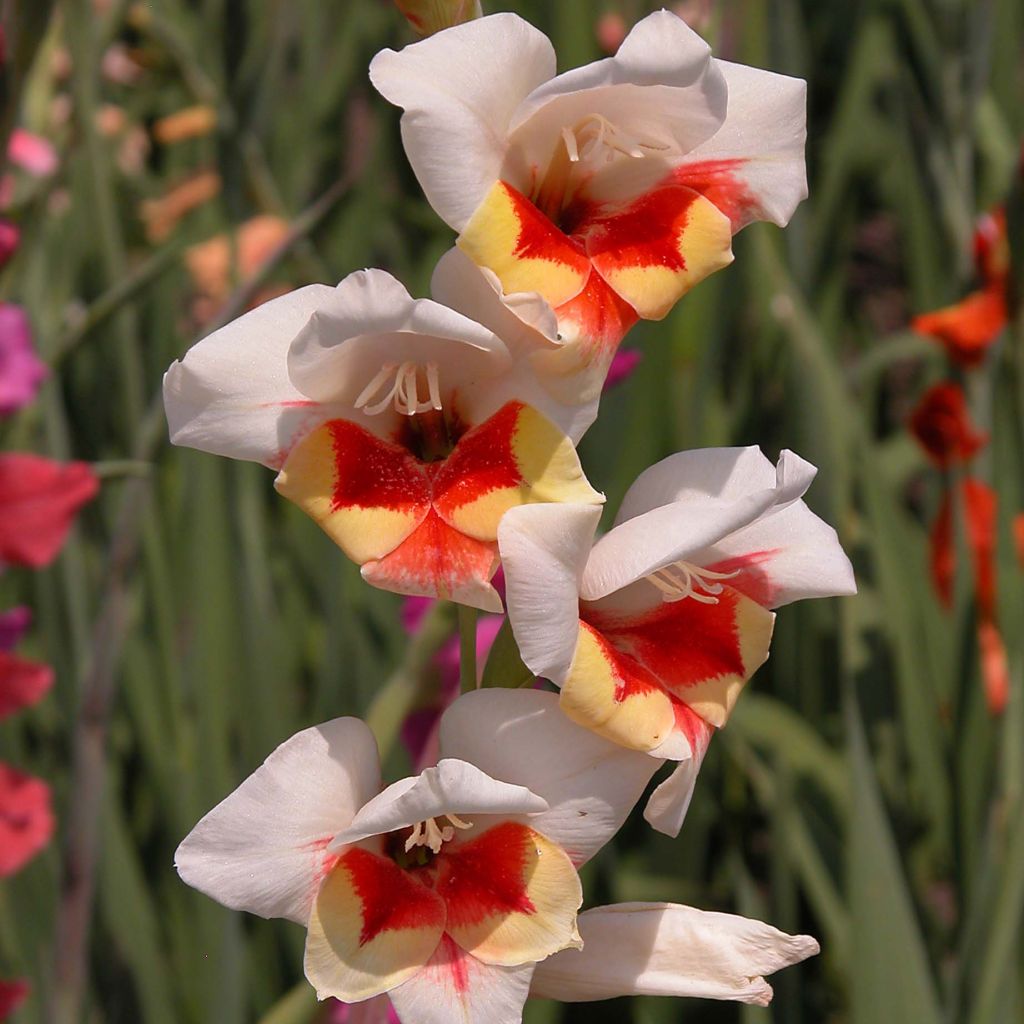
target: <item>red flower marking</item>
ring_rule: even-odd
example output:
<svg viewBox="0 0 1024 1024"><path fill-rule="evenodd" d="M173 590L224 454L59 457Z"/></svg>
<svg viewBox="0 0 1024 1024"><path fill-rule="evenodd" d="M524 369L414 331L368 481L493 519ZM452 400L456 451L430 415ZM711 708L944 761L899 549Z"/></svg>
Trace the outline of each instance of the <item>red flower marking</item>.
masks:
<svg viewBox="0 0 1024 1024"><path fill-rule="evenodd" d="M50 666L27 660L0 650L0 720L37 703L51 687L53 682L53 671Z"/></svg>
<svg viewBox="0 0 1024 1024"><path fill-rule="evenodd" d="M972 424L963 391L959 386L951 383L940 383L927 391L910 418L910 431L929 457L942 469L970 460L987 442L988 435L977 431Z"/></svg>
<svg viewBox="0 0 1024 1024"><path fill-rule="evenodd" d="M429 967L436 969L447 971L453 987L460 994L465 993L469 987L470 956L456 944L452 938L447 933L442 936L440 944Z"/></svg>
<svg viewBox="0 0 1024 1024"><path fill-rule="evenodd" d="M445 921L445 903L432 891L392 861L357 847L350 849L339 858L338 868L346 871L362 905L362 926L359 944L365 945L384 932L411 929L442 927Z"/></svg>
<svg viewBox="0 0 1024 1024"><path fill-rule="evenodd" d="M581 242L565 232L525 196L503 180L501 184L513 206L520 227L513 252L516 257L549 261L574 267L581 275L589 274L589 262Z"/></svg>
<svg viewBox="0 0 1024 1024"><path fill-rule="evenodd" d="M497 545L476 540L451 527L431 508L422 523L397 548L381 559L365 563L363 577L376 584L387 581L400 585L400 592L420 592L431 595L451 595L473 578L487 582L493 574L497 561Z"/></svg>
<svg viewBox="0 0 1024 1024"><path fill-rule="evenodd" d="M745 671L736 624L737 592L726 586L715 604L705 604L687 599L662 603L644 614L632 617L615 616L588 609L581 613L583 619L603 634L618 651L629 655L646 668L665 690L685 700L686 687L728 675L744 675Z"/></svg>
<svg viewBox="0 0 1024 1024"><path fill-rule="evenodd" d="M752 552L719 561L705 567L712 572L727 573L739 571L738 575L729 579L729 586L769 610L774 605L778 590L767 571L760 567L770 562L780 553L782 549L767 549L760 551Z"/></svg>
<svg viewBox="0 0 1024 1024"><path fill-rule="evenodd" d="M502 822L462 845L446 847L438 859L439 871L437 890L447 904L449 926L472 925L489 918L514 913L533 914L536 909L528 894L528 853L534 844L533 831L526 826L513 822Z"/></svg>
<svg viewBox="0 0 1024 1024"><path fill-rule="evenodd" d="M524 482L519 470L514 450L519 418L525 407L521 402L509 402L483 423L469 431L461 437L446 461L438 467L433 483L434 505L442 515L449 515L459 508L473 502L492 491L515 487Z"/></svg>
<svg viewBox="0 0 1024 1024"><path fill-rule="evenodd" d="M746 161L740 158L710 160L687 164L676 169L670 177L675 183L691 189L703 195L729 218L735 232L742 226L750 211L757 207L757 200L735 173Z"/></svg>
<svg viewBox="0 0 1024 1024"><path fill-rule="evenodd" d="M53 834L54 820L51 810L49 788L40 780L22 773L7 765L0 763L0 877L8 876L18 871L41 850L46 846Z"/></svg>
<svg viewBox="0 0 1024 1024"><path fill-rule="evenodd" d="M64 542L78 510L98 492L98 481L91 468L83 462L61 463L33 455L16 453L0 455L0 562L39 568L49 564L56 556Z"/></svg>
<svg viewBox="0 0 1024 1024"><path fill-rule="evenodd" d="M615 702L622 703L629 698L664 689L657 678L633 656L624 652L612 642L603 627L592 625L589 620L594 617L581 610L581 627L587 631L598 646L609 665L615 680Z"/></svg>
<svg viewBox="0 0 1024 1024"><path fill-rule="evenodd" d="M332 503L334 511L348 507L383 508L394 510L420 509L424 515L430 504L430 483L424 464L401 446L382 440L363 428L346 420L334 420L327 424L332 440L334 460L334 483Z"/></svg>
<svg viewBox="0 0 1024 1024"><path fill-rule="evenodd" d="M995 557L996 493L991 487L976 478L966 478L956 492L947 492L931 530L931 570L933 581L940 599L947 607L952 604L953 586L956 570L956 556L953 527L953 497L961 503L966 538L973 560L975 590L979 609L983 617L993 620L995 607Z"/></svg>
<svg viewBox="0 0 1024 1024"><path fill-rule="evenodd" d="M959 303L933 312L920 315L911 320L911 328L916 332L932 338L943 345L949 358L956 364L965 368L975 368L983 363L990 347L1006 325L1008 319L1005 286L1002 282L996 282L983 289L970 294Z"/></svg>
<svg viewBox="0 0 1024 1024"><path fill-rule="evenodd" d="M30 991L29 984L25 980L6 981L0 980L0 1022L4 1021L24 1003Z"/></svg>

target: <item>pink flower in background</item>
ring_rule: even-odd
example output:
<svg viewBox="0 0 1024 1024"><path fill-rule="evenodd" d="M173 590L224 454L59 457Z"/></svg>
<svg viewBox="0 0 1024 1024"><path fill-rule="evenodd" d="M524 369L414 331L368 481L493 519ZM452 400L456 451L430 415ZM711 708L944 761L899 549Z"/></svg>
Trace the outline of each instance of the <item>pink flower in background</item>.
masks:
<svg viewBox="0 0 1024 1024"><path fill-rule="evenodd" d="M8 765L0 763L0 879L18 871L49 843L54 830L54 819L51 809L50 789L41 780L25 774Z"/></svg>
<svg viewBox="0 0 1024 1024"><path fill-rule="evenodd" d="M604 385L604 391L608 391L628 379L642 360L642 353L635 349L619 349L613 358Z"/></svg>
<svg viewBox="0 0 1024 1024"><path fill-rule="evenodd" d="M8 141L7 156L10 163L34 177L45 177L54 173L59 165L56 151L49 141L38 135L21 128L15 128Z"/></svg>
<svg viewBox="0 0 1024 1024"><path fill-rule="evenodd" d="M4 266L10 259L16 250L20 241L20 229L12 222L5 219L0 219L0 267Z"/></svg>
<svg viewBox="0 0 1024 1024"><path fill-rule="evenodd" d="M47 566L60 551L79 509L97 494L98 480L90 466L82 462L61 463L39 456L23 453L0 454L0 562L36 568Z"/></svg>
<svg viewBox="0 0 1024 1024"><path fill-rule="evenodd" d="M46 664L34 662L4 651L0 651L0 720L37 703L52 686L54 676L52 668Z"/></svg>
<svg viewBox="0 0 1024 1024"><path fill-rule="evenodd" d="M29 627L32 620L31 610L25 606L18 606L0 614L0 651L9 651L19 642L22 636Z"/></svg>
<svg viewBox="0 0 1024 1024"><path fill-rule="evenodd" d="M8 981L0 980L0 1022L4 1021L20 1007L28 996L30 990L27 981L20 980Z"/></svg>
<svg viewBox="0 0 1024 1024"><path fill-rule="evenodd" d="M346 1003L333 999L327 1001L328 1010L324 1019L324 1024L401 1024L390 1000L385 994L360 1003Z"/></svg>
<svg viewBox="0 0 1024 1024"><path fill-rule="evenodd" d="M28 404L34 399L40 385L47 375L48 369L34 351L31 331L27 316L21 307L7 303L0 303L0 415L8 415Z"/></svg>

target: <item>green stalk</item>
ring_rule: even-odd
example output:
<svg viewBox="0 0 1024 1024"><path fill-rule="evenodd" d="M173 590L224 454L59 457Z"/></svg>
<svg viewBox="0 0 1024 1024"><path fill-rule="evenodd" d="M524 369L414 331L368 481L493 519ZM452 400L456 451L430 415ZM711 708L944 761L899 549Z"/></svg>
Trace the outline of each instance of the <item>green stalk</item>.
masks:
<svg viewBox="0 0 1024 1024"><path fill-rule="evenodd" d="M477 670L476 636L477 610L468 606L458 605L458 616L460 647L460 676L461 692L466 693L478 688L479 684Z"/></svg>

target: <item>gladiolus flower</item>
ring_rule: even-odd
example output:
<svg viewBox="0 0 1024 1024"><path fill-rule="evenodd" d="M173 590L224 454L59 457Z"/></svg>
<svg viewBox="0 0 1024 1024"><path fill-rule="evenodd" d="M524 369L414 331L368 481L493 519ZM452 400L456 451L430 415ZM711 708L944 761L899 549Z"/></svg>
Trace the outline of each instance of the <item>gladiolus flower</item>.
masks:
<svg viewBox="0 0 1024 1024"><path fill-rule="evenodd" d="M41 383L49 373L47 367L37 356L33 347L31 329L26 314L21 307L7 303L0 303L0 415L9 415L33 400Z"/></svg>
<svg viewBox="0 0 1024 1024"><path fill-rule="evenodd" d="M944 469L969 460L988 442L988 435L976 430L971 421L963 391L959 386L951 383L942 383L928 389L910 418L910 430L925 452L937 466Z"/></svg>
<svg viewBox="0 0 1024 1024"><path fill-rule="evenodd" d="M357 565L368 583L396 592L446 598L500 612L501 602L489 581L497 565L497 523L508 508L524 502L603 501L585 480L573 444L580 421L589 423L593 410L565 407L551 397L529 363L515 363L504 341L484 325L430 300L414 300L395 279L380 270L352 274L335 289L315 284L264 304L200 342L165 377L165 401L173 442L278 467L277 489L309 514ZM501 313L521 324L489 287L485 291Z"/></svg>
<svg viewBox="0 0 1024 1024"><path fill-rule="evenodd" d="M19 870L47 845L53 835L54 819L51 810L49 788L40 780L22 773L8 765L0 763L0 878L11 875Z"/></svg>
<svg viewBox="0 0 1024 1024"><path fill-rule="evenodd" d="M30 991L29 984L25 980L6 981L0 980L0 1022L5 1021L11 1015L18 1010L27 998Z"/></svg>
<svg viewBox="0 0 1024 1024"><path fill-rule="evenodd" d="M444 29L481 17L482 13L480 0L395 0L396 5L417 33L422 36L427 36Z"/></svg>
<svg viewBox="0 0 1024 1024"><path fill-rule="evenodd" d="M767 657L774 619L771 609L799 599L855 593L854 573L833 531L800 500L817 471L790 451L782 453L777 469L754 447L692 451L674 455L644 472L627 492L613 529L592 546L600 511L578 506L510 510L499 528L499 544L506 577L508 615L525 665L561 688L560 704L569 717L613 741L659 758L682 762L677 772L654 793L645 816L658 830L677 835L712 730L725 724L745 683Z"/></svg>
<svg viewBox="0 0 1024 1024"><path fill-rule="evenodd" d="M387 996L380 996L360 1003L343 1003L336 1000L329 1001L330 1008L323 1024L402 1024Z"/></svg>
<svg viewBox="0 0 1024 1024"><path fill-rule="evenodd" d="M37 703L51 687L53 682L53 671L50 666L21 658L6 651L0 651L0 720Z"/></svg>
<svg viewBox="0 0 1024 1024"><path fill-rule="evenodd" d="M558 709L555 695L530 691L482 690L462 696L444 715L440 764L381 791L374 737L362 721L341 718L301 733L284 743L242 786L208 814L179 847L175 860L183 880L228 906L268 917L285 917L307 926L305 971L320 996L356 1003L388 992L401 1020L418 1024L511 1024L519 1019L536 962L559 950L580 945L575 918L583 896L576 871L614 835L647 782L653 763L572 724Z"/></svg>
<svg viewBox="0 0 1024 1024"><path fill-rule="evenodd" d="M144 201L140 208L140 215L145 224L147 236L150 241L156 243L165 239L184 217L219 194L222 184L220 176L214 171L200 171L175 186L161 197Z"/></svg>
<svg viewBox="0 0 1024 1024"><path fill-rule="evenodd" d="M604 383L604 390L609 390L624 382L631 376L642 359L642 352L635 349L620 349L614 356Z"/></svg>
<svg viewBox="0 0 1024 1024"><path fill-rule="evenodd" d="M663 10L640 21L627 36L615 56L557 76L555 53L546 36L513 14L498 14L468 23L395 52L385 49L371 62L371 81L388 100L403 108L402 134L409 159L432 207L460 234L457 244L479 264L495 272L506 293L538 292L557 310L562 338L575 347L580 364L606 367L618 343L637 317L661 319L688 289L732 260L731 234L755 219L785 224L806 192L803 150L805 135L805 82L713 59L707 44L680 19Z"/></svg>
<svg viewBox="0 0 1024 1024"><path fill-rule="evenodd" d="M98 481L89 464L79 462L61 463L39 456L21 453L0 454L0 563L39 568L46 566L55 558L63 544L80 508L94 497L98 490Z"/></svg>
<svg viewBox="0 0 1024 1024"><path fill-rule="evenodd" d="M956 573L956 549L954 539L954 500L959 501L963 517L966 540L973 562L975 592L979 610L983 618L994 619L996 594L995 543L997 500L995 490L976 478L963 479L958 489L946 493L932 527L930 541L931 554L930 558L932 578L940 600L948 607L952 606L954 581Z"/></svg>
<svg viewBox="0 0 1024 1024"><path fill-rule="evenodd" d="M952 361L963 368L975 368L983 363L991 346L1005 327L1008 319L1007 293L1009 270L1009 248L1004 211L999 210L979 220L974 240L974 251L976 266L983 285L958 303L914 318L911 324L912 329L941 343Z"/></svg>
<svg viewBox="0 0 1024 1024"><path fill-rule="evenodd" d="M14 648L31 624L32 618L31 610L24 606L18 606L0 614L0 651L8 651Z"/></svg>
<svg viewBox="0 0 1024 1024"><path fill-rule="evenodd" d="M9 137L7 151L7 157L10 163L34 177L48 177L56 171L58 164L58 159L56 151L50 142L38 135L21 128L15 128Z"/></svg>

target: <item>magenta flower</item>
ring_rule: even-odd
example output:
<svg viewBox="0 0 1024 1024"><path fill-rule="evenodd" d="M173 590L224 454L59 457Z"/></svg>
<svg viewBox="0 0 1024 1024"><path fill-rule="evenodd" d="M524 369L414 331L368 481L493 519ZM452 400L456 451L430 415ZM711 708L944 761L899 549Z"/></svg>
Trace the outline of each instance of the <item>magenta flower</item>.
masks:
<svg viewBox="0 0 1024 1024"><path fill-rule="evenodd" d="M20 229L12 222L5 219L0 219L0 269L4 266L14 254L20 242Z"/></svg>
<svg viewBox="0 0 1024 1024"><path fill-rule="evenodd" d="M41 383L48 373L47 367L37 356L33 348L31 331L27 316L21 307L7 303L0 303L0 415L9 415L33 400Z"/></svg>

